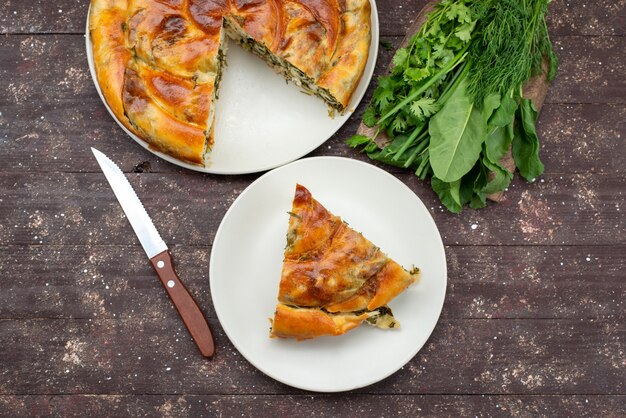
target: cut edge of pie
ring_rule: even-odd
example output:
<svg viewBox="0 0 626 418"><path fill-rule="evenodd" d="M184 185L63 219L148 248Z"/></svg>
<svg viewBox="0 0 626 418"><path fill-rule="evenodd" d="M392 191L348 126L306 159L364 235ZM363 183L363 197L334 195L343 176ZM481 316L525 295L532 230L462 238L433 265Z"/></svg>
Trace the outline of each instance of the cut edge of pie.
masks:
<svg viewBox="0 0 626 418"><path fill-rule="evenodd" d="M370 16L371 10L369 0L356 0L313 2L307 0L251 2L190 0L181 3L152 0L92 0L89 21L89 34L92 44L97 82L108 106L118 121L152 148L185 162L208 167L214 139L215 105L225 60L226 35L260 57L280 74L300 87L305 93L318 96L329 106L329 113L346 111L365 69L371 40Z"/></svg>
<svg viewBox="0 0 626 418"><path fill-rule="evenodd" d="M271 323L270 336L301 340L314 338L325 335L334 336L343 334L364 322L381 329L395 329L401 327L387 304L419 278L420 273L417 267L408 272L367 239L321 205L304 186L297 184L290 217L276 310Z"/></svg>

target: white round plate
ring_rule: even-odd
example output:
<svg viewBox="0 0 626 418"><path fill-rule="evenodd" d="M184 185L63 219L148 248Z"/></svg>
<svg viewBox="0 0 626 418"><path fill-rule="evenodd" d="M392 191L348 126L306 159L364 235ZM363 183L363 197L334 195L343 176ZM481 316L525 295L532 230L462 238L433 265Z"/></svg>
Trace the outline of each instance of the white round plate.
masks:
<svg viewBox="0 0 626 418"><path fill-rule="evenodd" d="M225 215L215 237L210 260L210 288L217 316L228 337L244 357L264 373L281 382L302 389L321 392L335 392L355 389L380 381L405 365L423 346L437 323L444 301L447 280L444 248L437 227L423 203L406 185L388 173L372 165L351 159L335 157L317 157L300 160L267 173L250 185L235 201ZM269 338L270 319L275 311L288 223L296 183L302 184L330 211L344 220L406 268L419 267L422 272L420 281L410 287L389 304L402 326L396 330L381 330L365 324L341 336L302 341Z"/></svg>
<svg viewBox="0 0 626 418"><path fill-rule="evenodd" d="M227 65L223 72L216 109L215 141L208 168L185 163L165 154L152 149L148 145L119 122L106 103L96 79L91 40L89 34L89 15L87 19L86 48L89 67L97 90L103 102L113 117L124 131L139 144L154 154L174 164L193 170L217 174L240 174L264 171L295 160L309 153L326 141L347 121L362 99L371 80L378 55L379 35L379 25L375 0L371 0L371 41L368 60L361 80L344 115L335 114L334 118L329 117L327 105L319 98L303 94L294 83L287 84L282 76L278 75L263 61L230 40L226 54Z"/></svg>

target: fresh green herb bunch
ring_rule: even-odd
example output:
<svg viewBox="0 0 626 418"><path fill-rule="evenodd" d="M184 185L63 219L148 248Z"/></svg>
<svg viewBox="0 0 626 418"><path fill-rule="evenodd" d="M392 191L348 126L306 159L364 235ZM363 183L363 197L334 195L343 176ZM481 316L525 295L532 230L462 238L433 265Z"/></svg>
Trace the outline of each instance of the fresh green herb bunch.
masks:
<svg viewBox="0 0 626 418"><path fill-rule="evenodd" d="M547 76L550 81L556 73L557 61L550 42L545 21L548 0L444 0L437 4L424 24L406 47L398 50L393 59L394 67L389 75L381 78L363 118L365 125L376 129L373 137L356 135L347 142L351 147L361 147L372 159L396 166L413 169L422 180L431 175L431 185L446 207L453 212L460 212L465 203L476 209L486 206L486 195L505 190L513 175L499 163L510 148L517 167L526 179L532 180L544 171L539 156L539 143L535 129L537 113L531 101L522 97L522 82L544 71L544 62L548 64ZM382 145L377 139L382 131L391 141Z"/></svg>
<svg viewBox="0 0 626 418"><path fill-rule="evenodd" d="M364 113L363 120L368 127L377 126L379 132L385 131L388 136L395 139L389 146L379 149L374 141L369 138L352 138L349 143L354 147L366 143L365 149L372 158L393 165L406 168L413 167L422 180L429 174L428 135L428 119L441 109L442 104L451 92L452 81L456 73L453 70L463 63L467 55L471 33L474 28L476 21L471 18L471 12L463 0L455 2L446 0L439 4L409 43L406 48L400 48L393 57L394 67L390 75L379 78L379 84L374 93L373 100Z"/></svg>

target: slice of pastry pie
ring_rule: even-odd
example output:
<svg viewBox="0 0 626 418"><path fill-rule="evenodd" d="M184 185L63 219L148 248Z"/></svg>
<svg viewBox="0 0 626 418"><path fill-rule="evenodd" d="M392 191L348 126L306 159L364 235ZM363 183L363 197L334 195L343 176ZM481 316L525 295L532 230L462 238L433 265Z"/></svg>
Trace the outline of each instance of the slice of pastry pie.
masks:
<svg viewBox="0 0 626 418"><path fill-rule="evenodd" d="M154 148L186 162L204 165L214 141L215 104L225 58L225 35L229 36L262 58L272 67L307 93L319 96L333 109L341 112L346 109L363 73L368 57L370 41L370 0L91 0L89 25L97 82L109 107L119 121Z"/></svg>
<svg viewBox="0 0 626 418"><path fill-rule="evenodd" d="M321 205L306 188L297 184L290 218L278 297L278 303L270 332L272 337L293 338L300 340L313 338L325 335L340 335L364 322L385 329L398 328L399 324L386 304L419 278L419 270L415 268L409 272L387 256L375 245Z"/></svg>

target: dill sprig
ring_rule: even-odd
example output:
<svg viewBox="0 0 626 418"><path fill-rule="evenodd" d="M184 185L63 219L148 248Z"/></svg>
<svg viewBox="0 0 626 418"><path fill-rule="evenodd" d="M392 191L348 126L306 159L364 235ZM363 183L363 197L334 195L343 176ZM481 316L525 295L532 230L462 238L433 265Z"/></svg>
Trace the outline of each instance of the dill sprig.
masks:
<svg viewBox="0 0 626 418"><path fill-rule="evenodd" d="M468 76L468 92L478 104L483 103L484 98L494 93L503 96L513 90L517 91L524 81L543 72L544 59L548 61L548 79L550 80L555 76L557 63L548 34L545 19L548 0L487 0L473 3L472 10L479 21L469 53L472 68Z"/></svg>

